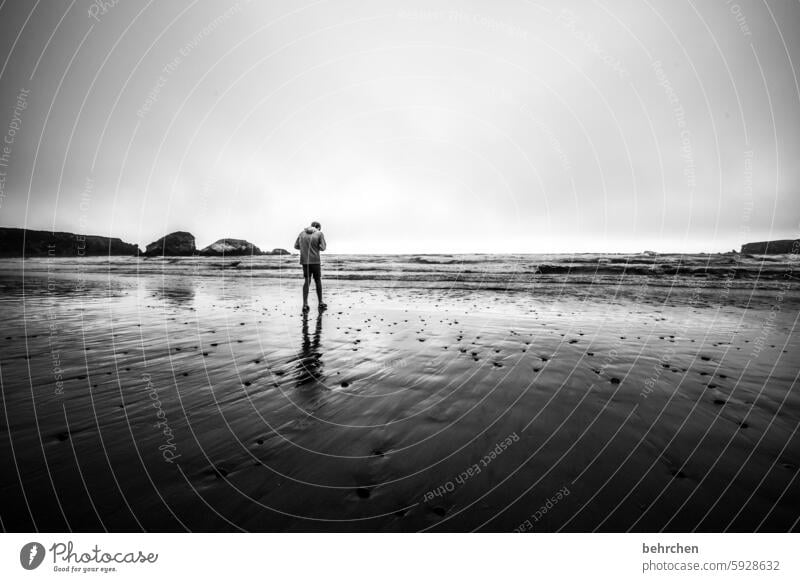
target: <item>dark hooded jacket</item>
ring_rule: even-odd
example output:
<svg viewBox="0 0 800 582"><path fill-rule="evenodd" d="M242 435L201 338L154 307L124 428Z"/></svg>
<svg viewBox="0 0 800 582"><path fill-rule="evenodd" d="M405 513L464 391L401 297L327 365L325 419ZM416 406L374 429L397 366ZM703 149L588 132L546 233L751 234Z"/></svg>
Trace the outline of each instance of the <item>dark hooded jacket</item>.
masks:
<svg viewBox="0 0 800 582"><path fill-rule="evenodd" d="M294 246L294 248L300 251L300 264L321 264L320 252L326 250L326 243L324 235L321 231L311 226L304 229L298 236Z"/></svg>

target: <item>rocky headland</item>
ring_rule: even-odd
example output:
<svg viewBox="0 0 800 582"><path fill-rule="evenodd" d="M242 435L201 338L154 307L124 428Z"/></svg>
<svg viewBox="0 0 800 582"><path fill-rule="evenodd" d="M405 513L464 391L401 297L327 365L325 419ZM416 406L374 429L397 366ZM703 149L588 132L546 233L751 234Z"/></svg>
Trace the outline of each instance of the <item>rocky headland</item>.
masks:
<svg viewBox="0 0 800 582"><path fill-rule="evenodd" d="M50 257L115 256L138 255L140 251L138 244L126 243L120 239L93 235L85 235L63 232L57 232L1 227L0 232L0 257L7 258Z"/></svg>
<svg viewBox="0 0 800 582"><path fill-rule="evenodd" d="M231 256L254 255L260 255L264 253L254 244L242 239L223 238L218 240L200 251L200 255L217 256Z"/></svg>
<svg viewBox="0 0 800 582"><path fill-rule="evenodd" d="M766 241L747 243L742 245L741 250L742 254L760 255L775 254L791 254L800 252L800 239L785 239L783 240Z"/></svg>

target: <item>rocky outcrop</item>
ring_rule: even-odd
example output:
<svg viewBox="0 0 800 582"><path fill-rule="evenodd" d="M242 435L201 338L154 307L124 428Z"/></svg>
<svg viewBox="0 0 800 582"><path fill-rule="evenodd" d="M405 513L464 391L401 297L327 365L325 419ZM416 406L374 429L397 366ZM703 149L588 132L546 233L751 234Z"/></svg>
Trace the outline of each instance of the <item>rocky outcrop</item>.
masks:
<svg viewBox="0 0 800 582"><path fill-rule="evenodd" d="M63 232L55 232L14 228L0 228L0 257L9 258L32 257L64 257L137 255L140 251L137 244L124 243L121 239L90 235L85 235Z"/></svg>
<svg viewBox="0 0 800 582"><path fill-rule="evenodd" d="M253 244L245 240L239 239L224 238L218 240L200 251L202 255L216 256L247 255L258 255L263 254L261 250Z"/></svg>
<svg viewBox="0 0 800 582"><path fill-rule="evenodd" d="M193 235L184 231L178 231L169 234L147 245L145 253L148 256L188 256L196 253L195 240Z"/></svg>
<svg viewBox="0 0 800 582"><path fill-rule="evenodd" d="M742 245L741 250L741 254L757 254L761 255L768 254L787 254L800 252L800 239L791 240L791 239L782 240L755 242Z"/></svg>
<svg viewBox="0 0 800 582"><path fill-rule="evenodd" d="M287 250L280 248L276 248L271 251L271 252L265 254L278 255L290 255L291 253Z"/></svg>

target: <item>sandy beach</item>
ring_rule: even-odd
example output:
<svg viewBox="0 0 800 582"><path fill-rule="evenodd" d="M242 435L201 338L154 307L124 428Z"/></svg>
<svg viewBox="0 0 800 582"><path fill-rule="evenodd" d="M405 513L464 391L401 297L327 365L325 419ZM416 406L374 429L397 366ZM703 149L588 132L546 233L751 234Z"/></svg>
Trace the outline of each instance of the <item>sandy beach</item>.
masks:
<svg viewBox="0 0 800 582"><path fill-rule="evenodd" d="M406 266L332 263L325 276L328 311L301 316L297 259L272 257L237 265L212 259L95 261L77 270L71 261L6 261L0 267L2 413L0 417L0 514L4 530L82 531L783 531L799 529L800 397L797 393L800 289L791 259L750 268L747 276L684 276L665 269L620 273L594 257L592 270L569 268L552 274L517 260L513 276L461 260L423 258L420 277L400 276Z"/></svg>

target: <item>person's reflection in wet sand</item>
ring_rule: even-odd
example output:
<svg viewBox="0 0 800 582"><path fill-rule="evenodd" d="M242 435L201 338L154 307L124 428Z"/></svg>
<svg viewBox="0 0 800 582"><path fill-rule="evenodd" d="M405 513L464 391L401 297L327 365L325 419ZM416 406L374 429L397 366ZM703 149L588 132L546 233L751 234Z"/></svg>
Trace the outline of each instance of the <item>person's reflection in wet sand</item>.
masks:
<svg viewBox="0 0 800 582"><path fill-rule="evenodd" d="M296 387L306 403L312 405L317 403L324 387L324 364L322 358L321 340L322 328L322 313L317 316L313 335L309 334L308 314L303 314L302 321L302 342L298 360L296 378Z"/></svg>

